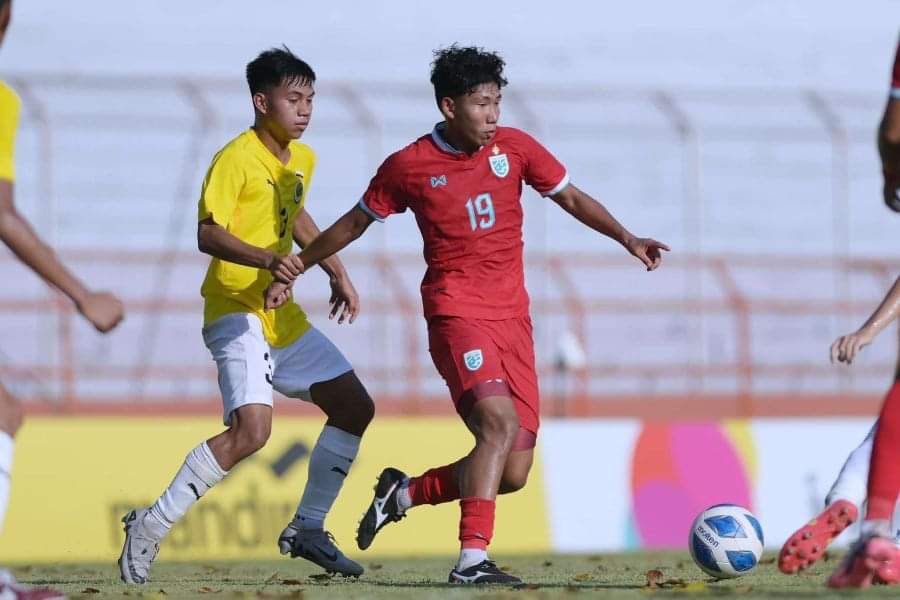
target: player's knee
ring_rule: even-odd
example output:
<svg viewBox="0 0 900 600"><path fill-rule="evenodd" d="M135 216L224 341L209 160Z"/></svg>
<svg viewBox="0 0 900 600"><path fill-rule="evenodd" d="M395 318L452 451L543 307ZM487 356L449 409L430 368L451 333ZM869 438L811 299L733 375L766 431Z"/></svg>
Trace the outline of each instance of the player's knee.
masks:
<svg viewBox="0 0 900 600"><path fill-rule="evenodd" d="M329 416L329 420L341 428L355 435L361 436L364 432L374 417L374 403L365 391L360 395L352 399L348 399L340 404L339 409Z"/></svg>
<svg viewBox="0 0 900 600"><path fill-rule="evenodd" d="M234 431L234 449L239 458L243 458L252 454L264 447L267 442L271 432L271 423L260 420L255 421L242 422L238 428Z"/></svg>
<svg viewBox="0 0 900 600"><path fill-rule="evenodd" d="M356 435L362 435L365 430L374 417L375 411L374 402L362 384L352 373L333 383L332 387L313 388L313 401L327 414L329 423Z"/></svg>
<svg viewBox="0 0 900 600"><path fill-rule="evenodd" d="M478 437L484 440L507 448L511 447L520 427L517 413L511 403L494 403L480 407L479 414Z"/></svg>
<svg viewBox="0 0 900 600"><path fill-rule="evenodd" d="M361 421L366 427L374 419L375 411L375 406L371 397L366 393L363 399L360 403L360 415Z"/></svg>
<svg viewBox="0 0 900 600"><path fill-rule="evenodd" d="M355 424L364 430L374 418L375 410L374 402L363 387L352 399L350 399L346 404L345 414L351 415Z"/></svg>

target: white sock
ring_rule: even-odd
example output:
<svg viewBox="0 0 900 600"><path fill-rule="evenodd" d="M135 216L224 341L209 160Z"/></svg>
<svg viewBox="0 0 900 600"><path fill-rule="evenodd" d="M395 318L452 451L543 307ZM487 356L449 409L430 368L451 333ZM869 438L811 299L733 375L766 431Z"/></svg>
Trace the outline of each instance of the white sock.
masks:
<svg viewBox="0 0 900 600"><path fill-rule="evenodd" d="M349 471L351 465L357 454L361 438L332 426L324 426L310 457L307 482L293 522L299 529L323 529L324 521L338 494Z"/></svg>
<svg viewBox="0 0 900 600"><path fill-rule="evenodd" d="M867 495L867 483L874 436L878 424L877 420L861 444L852 451L848 457L826 498L826 506L842 499L852 503L860 510Z"/></svg>
<svg viewBox="0 0 900 600"><path fill-rule="evenodd" d="M889 538L893 538L893 533L891 530L891 524L889 520L873 519L862 521L860 532L860 537L863 538L871 536L875 536Z"/></svg>
<svg viewBox="0 0 900 600"><path fill-rule="evenodd" d="M162 538L175 523L181 519L189 508L212 487L223 479L228 474L219 465L205 441L190 451L170 485L150 508L148 513L149 519L145 519L145 524L152 533Z"/></svg>
<svg viewBox="0 0 900 600"><path fill-rule="evenodd" d="M486 560L488 556L486 550L470 548L463 548L462 547L456 569L461 571L478 564Z"/></svg>
<svg viewBox="0 0 900 600"><path fill-rule="evenodd" d="M8 507L11 485L11 472L13 460L14 448L14 438L4 431L0 431L0 531L2 529Z"/></svg>
<svg viewBox="0 0 900 600"><path fill-rule="evenodd" d="M401 485L396 496L397 505L400 512L404 512L411 508L413 504L408 490L410 478L406 478Z"/></svg>

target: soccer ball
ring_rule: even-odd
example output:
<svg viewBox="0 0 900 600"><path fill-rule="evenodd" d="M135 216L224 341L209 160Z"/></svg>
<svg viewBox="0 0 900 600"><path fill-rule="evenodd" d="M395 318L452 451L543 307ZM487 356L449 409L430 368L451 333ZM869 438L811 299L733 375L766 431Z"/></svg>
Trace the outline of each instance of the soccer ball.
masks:
<svg viewBox="0 0 900 600"><path fill-rule="evenodd" d="M720 504L711 507L701 513L695 520L692 526L689 542L691 556L699 568L713 577L721 579L739 577L753 570L757 565L762 553L764 544L763 531L757 518L745 508L730 504Z"/></svg>

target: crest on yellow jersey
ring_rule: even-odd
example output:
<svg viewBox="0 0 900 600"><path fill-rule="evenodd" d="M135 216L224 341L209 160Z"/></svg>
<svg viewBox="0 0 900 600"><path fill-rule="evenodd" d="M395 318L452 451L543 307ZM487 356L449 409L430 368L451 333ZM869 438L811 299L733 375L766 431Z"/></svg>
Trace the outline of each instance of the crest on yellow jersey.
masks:
<svg viewBox="0 0 900 600"><path fill-rule="evenodd" d="M302 172L298 171L295 174L298 180L295 188L294 197L294 202L299 203L303 197L304 185L304 176Z"/></svg>

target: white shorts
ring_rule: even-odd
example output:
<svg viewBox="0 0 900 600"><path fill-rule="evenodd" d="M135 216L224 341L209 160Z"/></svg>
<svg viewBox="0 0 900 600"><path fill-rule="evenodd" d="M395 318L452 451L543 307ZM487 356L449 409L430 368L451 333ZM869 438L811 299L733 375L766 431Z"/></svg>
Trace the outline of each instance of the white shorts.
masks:
<svg viewBox="0 0 900 600"><path fill-rule="evenodd" d="M282 348L272 348L263 335L260 318L248 313L235 313L224 316L203 328L203 339L217 365L219 385L223 401L223 422L230 426L232 412L242 406L250 404L273 405L273 388L285 396L311 401L310 388L313 384L334 379L352 370L352 366L332 342L317 329L312 328L292 344Z"/></svg>

